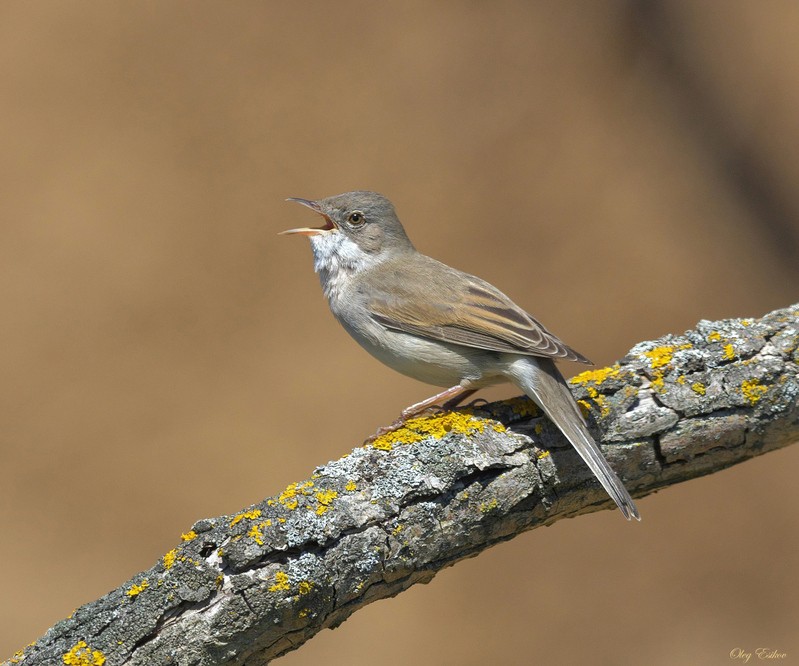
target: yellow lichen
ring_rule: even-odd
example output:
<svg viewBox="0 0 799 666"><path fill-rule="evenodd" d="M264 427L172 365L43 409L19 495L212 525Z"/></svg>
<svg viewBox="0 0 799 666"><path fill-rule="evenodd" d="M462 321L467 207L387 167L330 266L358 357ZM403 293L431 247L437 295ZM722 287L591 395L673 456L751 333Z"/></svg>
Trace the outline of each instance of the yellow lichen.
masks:
<svg viewBox="0 0 799 666"><path fill-rule="evenodd" d="M285 503L288 499L296 497L297 492L297 488L298 484L296 482L288 485L284 491L280 495L278 499L281 503Z"/></svg>
<svg viewBox="0 0 799 666"><path fill-rule="evenodd" d="M621 366L615 363L613 366L585 371L572 378L570 382L574 384L585 384L591 382L597 385L601 384L608 379L617 377L621 371Z"/></svg>
<svg viewBox="0 0 799 666"><path fill-rule="evenodd" d="M678 350L687 349L691 347L691 345L687 343L677 346L661 346L643 353L650 361L650 365L652 369L656 369L668 365L671 361L675 352Z"/></svg>
<svg viewBox="0 0 799 666"><path fill-rule="evenodd" d="M576 402L580 408L582 414L584 418L587 418L589 414L591 409L591 405L586 401L581 399ZM539 430L538 428L540 424L537 424L536 429L536 433L540 434L543 429Z"/></svg>
<svg viewBox="0 0 799 666"><path fill-rule="evenodd" d="M430 437L440 439L451 432L467 435L483 432L488 424L494 427L494 422L478 418L464 412L446 412L432 417L417 417L408 420L398 429L380 436L373 441L371 446L376 449L391 451L394 445L415 443Z"/></svg>
<svg viewBox="0 0 799 666"><path fill-rule="evenodd" d="M550 452L548 451L541 451L536 454L536 458L540 460L549 456L550 456Z"/></svg>
<svg viewBox="0 0 799 666"><path fill-rule="evenodd" d="M217 588L221 588L224 582L224 575L222 574L218 574L215 580L215 583Z"/></svg>
<svg viewBox="0 0 799 666"><path fill-rule="evenodd" d="M600 416L606 416L610 413L610 409L606 404L606 399L604 395L600 394L596 388L592 387L588 387L587 389L589 396L596 404L600 409Z"/></svg>
<svg viewBox="0 0 799 666"><path fill-rule="evenodd" d="M133 584L125 593L129 598L133 598L137 596L150 586L149 585L148 581L145 577L139 584Z"/></svg>
<svg viewBox="0 0 799 666"><path fill-rule="evenodd" d="M480 504L479 509L482 513L487 513L494 509L498 508L498 501L496 498L492 498L490 501Z"/></svg>
<svg viewBox="0 0 799 666"><path fill-rule="evenodd" d="M729 343L724 345L723 349L724 353L724 358L727 360L733 360L736 355L734 348L732 344Z"/></svg>
<svg viewBox="0 0 799 666"><path fill-rule="evenodd" d="M349 492L353 492L357 489L357 485L353 480L349 480L345 486L345 490Z"/></svg>
<svg viewBox="0 0 799 666"><path fill-rule="evenodd" d="M289 579L289 575L284 572L280 571L275 574L275 584L269 587L269 591L273 592L280 591L290 591Z"/></svg>
<svg viewBox="0 0 799 666"><path fill-rule="evenodd" d="M102 652L98 650L92 650L85 641L79 641L66 653L62 655L63 664L67 666L102 666L106 663L106 658Z"/></svg>
<svg viewBox="0 0 799 666"><path fill-rule="evenodd" d="M17 650L12 656L9 660L9 663L14 664L18 663L25 659L25 650L35 645L35 643L31 641L26 647L21 650ZM102 656L102 652L98 654Z"/></svg>
<svg viewBox="0 0 799 666"><path fill-rule="evenodd" d="M721 340L721 336L718 332L714 331L707 336L708 343L709 342L716 342Z"/></svg>
<svg viewBox="0 0 799 666"><path fill-rule="evenodd" d="M595 386L588 386L587 391L590 399L592 399L599 409L601 416L606 416L610 413L610 409L606 403L606 397L598 392L597 387L607 380L618 377L622 372L620 364L614 364L613 366L592 370L584 371L569 381L574 384L585 385L591 383ZM577 401L584 416L587 416L592 406L586 401Z"/></svg>
<svg viewBox="0 0 799 666"><path fill-rule="evenodd" d="M240 522L245 519L254 520L260 517L262 513L260 509L254 509L248 511L237 514L230 522L230 527L234 526Z"/></svg>
<svg viewBox="0 0 799 666"><path fill-rule="evenodd" d="M299 595L305 595L311 592L312 584L310 581L301 581L298 587Z"/></svg>
<svg viewBox="0 0 799 666"><path fill-rule="evenodd" d="M309 613L309 609L308 608L304 608L298 612L298 617L303 618L307 617Z"/></svg>
<svg viewBox="0 0 799 666"><path fill-rule="evenodd" d="M172 549L163 556L163 565L166 571L167 570L171 569L175 562L177 558L177 549Z"/></svg>
<svg viewBox="0 0 799 666"><path fill-rule="evenodd" d="M184 542L186 541L190 541L194 539L198 536L196 532L192 530L188 532L181 534L181 538Z"/></svg>
<svg viewBox="0 0 799 666"><path fill-rule="evenodd" d="M265 521L260 523L253 524L247 534L251 538L259 545L264 545L264 539L263 530L266 525Z"/></svg>
<svg viewBox="0 0 799 666"><path fill-rule="evenodd" d="M746 327L750 326L750 322L751 321L743 319L745 320L741 320L741 322L742 326Z"/></svg>
<svg viewBox="0 0 799 666"><path fill-rule="evenodd" d="M338 497L338 493L334 490L326 490L317 492L315 496L319 503L325 505L329 505Z"/></svg>
<svg viewBox="0 0 799 666"><path fill-rule="evenodd" d="M372 448L385 451L389 451L393 450L393 442L384 439L384 435L375 439L371 444Z"/></svg>
<svg viewBox="0 0 799 666"><path fill-rule="evenodd" d="M300 485L296 482L288 485L278 498L278 501L287 509L291 511L295 510L299 505L298 495L308 496L312 495L314 483L313 481L307 481Z"/></svg>
<svg viewBox="0 0 799 666"><path fill-rule="evenodd" d="M404 528L404 524L398 524L392 531L392 535L397 535L402 532ZM468 493L467 496L468 498Z"/></svg>
<svg viewBox="0 0 799 666"><path fill-rule="evenodd" d="M664 391L664 375L663 371L659 371L655 373L655 377L650 382L651 387L660 392Z"/></svg>
<svg viewBox="0 0 799 666"><path fill-rule="evenodd" d="M706 387L700 382L694 382L691 386L692 390L699 395L706 395Z"/></svg>
<svg viewBox="0 0 799 666"><path fill-rule="evenodd" d="M310 503L307 507L307 509L315 511L316 515L321 516L330 509L333 502L339 495L336 491L328 489L329 490L321 490L315 493L315 498L318 503L319 504L315 506ZM353 484L353 490L354 488L354 482Z"/></svg>
<svg viewBox="0 0 799 666"><path fill-rule="evenodd" d="M741 385L741 389L744 396L751 405L755 405L761 398L763 394L767 391L767 387L760 384L757 379L744 380Z"/></svg>
<svg viewBox="0 0 799 666"><path fill-rule="evenodd" d="M685 384L687 380L685 375L679 375L676 380L678 384L683 385Z"/></svg>

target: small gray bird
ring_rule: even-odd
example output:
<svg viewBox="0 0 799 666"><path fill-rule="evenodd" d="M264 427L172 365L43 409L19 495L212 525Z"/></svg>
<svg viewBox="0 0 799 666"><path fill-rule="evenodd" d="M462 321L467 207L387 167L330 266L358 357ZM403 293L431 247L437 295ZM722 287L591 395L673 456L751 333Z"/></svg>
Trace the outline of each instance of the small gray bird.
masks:
<svg viewBox="0 0 799 666"><path fill-rule="evenodd" d="M491 284L419 253L408 238L390 200L375 192L355 191L316 201L297 198L288 199L311 208L325 219L322 227L290 229L281 233L309 236L317 272L332 312L349 334L366 350L389 367L418 380L448 389L403 411L401 418L388 429L397 428L404 420L442 402L445 409L451 409L480 388L504 382L514 383L544 411L571 443L627 518L641 519L634 502L588 432L583 418L553 358L590 363L586 358L566 345Z"/></svg>

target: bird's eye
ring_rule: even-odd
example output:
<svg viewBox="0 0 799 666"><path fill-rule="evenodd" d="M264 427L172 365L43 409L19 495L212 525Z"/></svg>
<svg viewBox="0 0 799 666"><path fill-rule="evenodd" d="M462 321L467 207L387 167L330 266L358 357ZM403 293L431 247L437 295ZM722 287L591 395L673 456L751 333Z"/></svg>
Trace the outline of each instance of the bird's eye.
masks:
<svg viewBox="0 0 799 666"><path fill-rule="evenodd" d="M355 227L360 226L364 224L365 220L363 213L359 211L353 211L348 215L347 220L350 225Z"/></svg>

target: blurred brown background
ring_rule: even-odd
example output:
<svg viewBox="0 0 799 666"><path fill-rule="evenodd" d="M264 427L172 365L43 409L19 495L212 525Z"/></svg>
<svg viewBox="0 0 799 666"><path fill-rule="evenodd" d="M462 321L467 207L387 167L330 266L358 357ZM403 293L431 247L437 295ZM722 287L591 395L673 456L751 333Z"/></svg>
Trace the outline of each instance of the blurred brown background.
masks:
<svg viewBox="0 0 799 666"><path fill-rule="evenodd" d="M4 2L0 8L0 299L2 332L0 401L1 525L0 655L6 658L72 611L153 564L196 519L235 511L309 475L316 465L340 456L431 389L379 366L339 329L323 301L305 240L276 237L276 231L312 222L308 212L282 201L288 196L320 197L362 187L389 195L419 249L495 283L598 364L609 364L641 340L688 329L701 318L756 316L799 299L799 4L793 2L605 2L280 3L276 2ZM443 573L431 584L366 608L336 630L325 632L280 663L375 664L634 664L730 663L730 650L772 647L799 658L796 504L799 446L642 500L643 524L631 526L610 510L529 533Z"/></svg>

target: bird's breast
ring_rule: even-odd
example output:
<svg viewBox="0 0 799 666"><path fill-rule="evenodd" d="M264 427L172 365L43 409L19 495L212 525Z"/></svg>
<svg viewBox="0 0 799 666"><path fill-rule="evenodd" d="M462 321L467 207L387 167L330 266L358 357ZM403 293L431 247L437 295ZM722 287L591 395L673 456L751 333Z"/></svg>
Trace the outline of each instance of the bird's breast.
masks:
<svg viewBox="0 0 799 666"><path fill-rule="evenodd" d="M491 352L446 343L416 335L388 329L374 320L364 311L354 314L352 310L346 311L343 315L332 310L347 332L367 351L378 360L396 371L428 384L444 387L451 387L466 380L473 384L488 385L506 380L498 368L498 354Z"/></svg>

